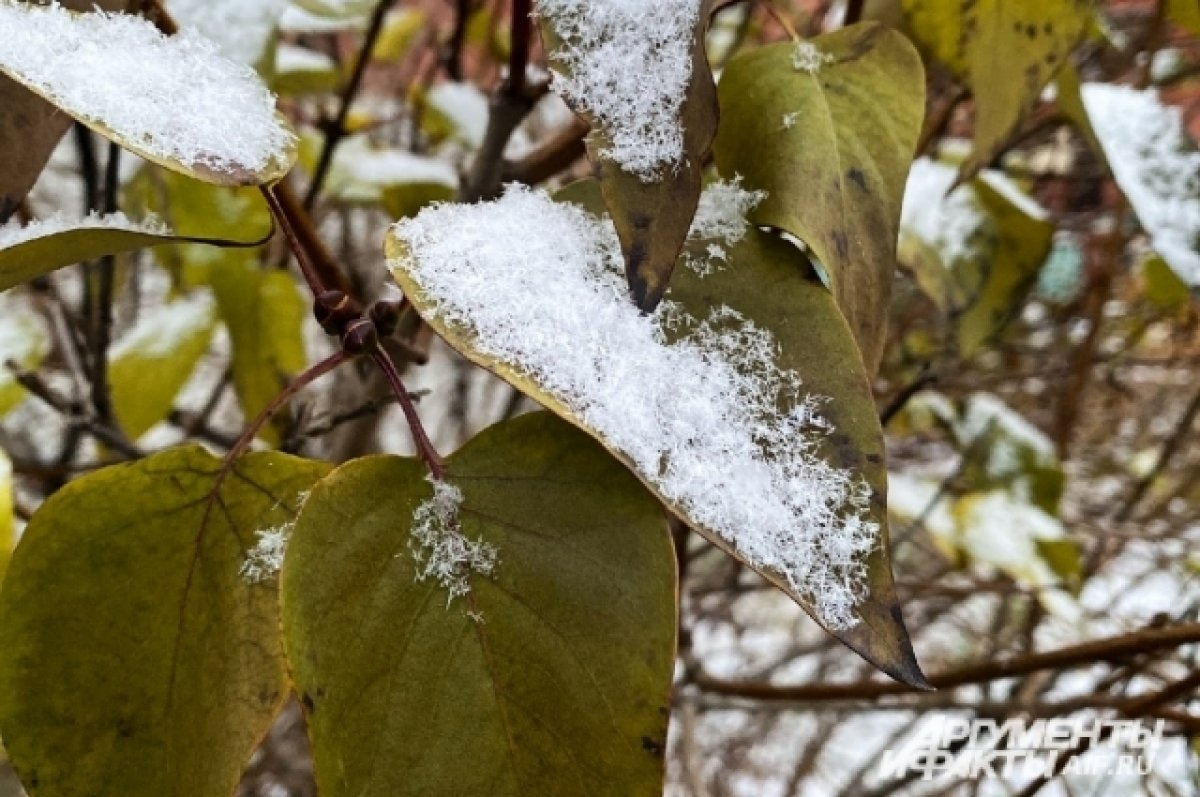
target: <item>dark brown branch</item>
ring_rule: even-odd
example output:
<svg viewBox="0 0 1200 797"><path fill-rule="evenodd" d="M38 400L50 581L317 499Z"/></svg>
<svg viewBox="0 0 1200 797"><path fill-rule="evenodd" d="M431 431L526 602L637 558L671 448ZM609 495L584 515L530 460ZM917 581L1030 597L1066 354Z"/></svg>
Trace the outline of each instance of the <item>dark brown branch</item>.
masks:
<svg viewBox="0 0 1200 797"><path fill-rule="evenodd" d="M512 0L511 19L511 45L509 57L508 74L504 90L511 97L521 97L525 94L528 62L532 31L531 0Z"/></svg>
<svg viewBox="0 0 1200 797"><path fill-rule="evenodd" d="M536 185L566 170L586 154L585 138L590 128L582 118L574 117L569 123L554 131L534 149L521 159L505 163L503 169L503 182L515 181L530 185Z"/></svg>
<svg viewBox="0 0 1200 797"><path fill-rule="evenodd" d="M843 20L843 26L849 26L861 21L865 4L865 0L848 0L845 13Z"/></svg>
<svg viewBox="0 0 1200 797"><path fill-rule="evenodd" d="M347 134L347 121L351 107L359 92L376 43L381 33L386 15L392 4L392 0L380 0L375 7L350 79L342 91L336 116L325 128L325 140L303 202L304 209L311 211L322 189L338 146Z"/></svg>
<svg viewBox="0 0 1200 797"><path fill-rule="evenodd" d="M98 419L106 425L114 425L108 371L108 354L112 336L115 269L115 256L109 255L101 259L94 267L95 287L93 297L95 304L90 314L93 325L90 337L91 370L90 374L92 403ZM120 147L114 143L109 143L104 184L104 213L115 213L118 208L118 197L120 185Z"/></svg>

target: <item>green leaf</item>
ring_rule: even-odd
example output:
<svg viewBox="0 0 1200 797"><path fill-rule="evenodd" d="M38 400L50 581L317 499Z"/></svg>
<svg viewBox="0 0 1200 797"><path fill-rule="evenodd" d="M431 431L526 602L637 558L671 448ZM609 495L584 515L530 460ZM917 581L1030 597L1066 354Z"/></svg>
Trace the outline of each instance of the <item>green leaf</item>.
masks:
<svg viewBox="0 0 1200 797"><path fill-rule="evenodd" d="M73 12L57 5L0 0L5 35L23 44L0 51L0 72L105 138L159 165L218 185L261 185L282 179L295 160L295 136L287 120L274 107L274 99L253 72L218 55L215 50L196 47L189 38L164 36L150 21L127 14L90 14ZM186 113L187 125L179 122Z"/></svg>
<svg viewBox="0 0 1200 797"><path fill-rule="evenodd" d="M287 271L265 270L256 262L243 258L228 260L212 269L209 275L221 317L228 327L232 349L232 375L234 388L246 419L255 418L306 364L303 325L310 309L292 276ZM278 443L278 427L268 426L262 430L263 438L272 443ZM282 415L275 420L287 422Z"/></svg>
<svg viewBox="0 0 1200 797"><path fill-rule="evenodd" d="M1002 488L1051 515L1057 516L1066 478L1054 442L1023 416L989 393L975 393L965 400L960 418L953 422L953 430L964 459L959 480L970 491L981 492Z"/></svg>
<svg viewBox="0 0 1200 797"><path fill-rule="evenodd" d="M221 482L221 462L198 447L185 447L88 475L55 493L33 517L14 555L0 597L0 723L11 760L33 797L208 797L231 794L252 751L288 694L274 580L251 583L240 574L256 532L291 522L301 493L328 470L324 465L273 453L250 454Z"/></svg>
<svg viewBox="0 0 1200 797"><path fill-rule="evenodd" d="M342 83L343 77L335 62L325 54L296 45L284 43L279 46L276 61L277 67L271 76L270 83L272 90L282 96L294 96L312 94L321 94L336 91Z"/></svg>
<svg viewBox="0 0 1200 797"><path fill-rule="evenodd" d="M187 260L221 261L223 254L213 249L192 245L196 238L214 239L234 243L243 248L255 248L266 243L274 233L272 219L266 202L257 188L216 186L179 173L147 165L125 186L122 197L122 206L170 220L173 229L185 239L179 242Z"/></svg>
<svg viewBox="0 0 1200 797"><path fill-rule="evenodd" d="M1068 59L1060 69L1056 83L1056 102L1060 111L1086 140L1095 154L1104 161L1106 156L1089 118L1081 94L1082 83L1078 68Z"/></svg>
<svg viewBox="0 0 1200 797"><path fill-rule="evenodd" d="M288 660L310 724L318 786L323 797L495 797L537 795L648 795L660 793L675 648L676 610L674 556L662 511L640 485L587 437L546 412L499 423L472 440L447 461L447 482L463 494L457 520L464 538L493 546L499 557L490 576L462 571L470 590L453 601L437 578L418 580L411 533L414 511L433 494L421 463L386 455L350 462L316 485L295 527L282 574L284 633Z"/></svg>
<svg viewBox="0 0 1200 797"><path fill-rule="evenodd" d="M1200 36L1200 5L1194 0L1166 0L1167 16L1177 24L1194 35Z"/></svg>
<svg viewBox="0 0 1200 797"><path fill-rule="evenodd" d="M75 223L32 225L16 232L15 240L7 244L0 242L0 290L5 290L66 266L127 252L170 244L188 243L222 247L244 246L250 243L226 239L179 236L161 225L106 222L107 217L92 217ZM251 243L262 243L261 238Z"/></svg>
<svg viewBox="0 0 1200 797"><path fill-rule="evenodd" d="M1189 288L1161 256L1151 255L1141 263L1141 274L1146 297L1152 304L1165 311L1176 312L1190 305L1192 298Z"/></svg>
<svg viewBox="0 0 1200 797"><path fill-rule="evenodd" d="M109 378L112 403L118 423L129 438L135 440L169 414L179 393L208 349L214 329L211 301L205 295L172 302L148 313L130 333L110 349Z"/></svg>
<svg viewBox="0 0 1200 797"><path fill-rule="evenodd" d="M717 0L703 0L692 37L690 76L679 117L683 132L683 159L652 179L635 173L602 155L613 146L612 131L606 130L582 108L575 108L594 126L586 141L589 157L597 170L603 195L621 242L626 262L626 276L636 305L647 313L658 305L667 289L678 256L688 235L702 190L703 164L717 131L718 109L712 74L704 48L704 35ZM551 22L543 18L541 28L552 68L565 74L568 70L555 55L563 45ZM636 80L653 80L653 76L636 76Z"/></svg>
<svg viewBox="0 0 1200 797"><path fill-rule="evenodd" d="M295 0L295 5L315 15L337 19L351 18L366 14L373 10L377 3L376 0Z"/></svg>
<svg viewBox="0 0 1200 797"><path fill-rule="evenodd" d="M396 63L406 57L417 38L427 24L427 12L416 8L400 8L388 14L384 22L371 54L372 61L387 63Z"/></svg>
<svg viewBox="0 0 1200 797"><path fill-rule="evenodd" d="M210 286L215 294L218 314L229 330L232 352L233 385L245 417L254 418L306 363L302 326L310 310L290 273L268 268L263 262L263 249L216 249L185 244L176 254L183 267L184 284L190 287ZM135 188L129 192L131 200L159 213L170 213L175 222L191 230L204 225L228 235L251 237L271 228L270 213L258 190L250 188L231 189L212 186L180 175L156 170L138 176ZM278 440L275 426L263 429L264 438L271 442Z"/></svg>
<svg viewBox="0 0 1200 797"><path fill-rule="evenodd" d="M0 306L0 336L3 340L3 359L13 361L23 369L35 369L42 361L50 349L48 335L41 320L27 307L14 302L7 302ZM26 398L26 390L18 382L12 370L5 367L0 369L0 419L12 411Z"/></svg>
<svg viewBox="0 0 1200 797"><path fill-rule="evenodd" d="M772 334L779 347L776 366L797 372L808 395L828 397L819 410L833 429L828 435L811 441L817 456L863 480L871 489L869 517L878 524L879 543L867 560L866 598L855 609L857 624L832 633L872 663L895 678L911 684L924 684L899 612L889 563L883 438L869 383L853 337L829 292L819 283L803 254L777 236L749 227L742 241L726 249L726 267L713 269L705 277L693 268L678 268L668 296L683 314L704 319L717 307L724 305ZM671 500L657 488L659 473L644 471L520 365L486 355L471 329L445 319L404 266L409 256L400 240L389 235L387 246L393 273L407 297L426 321L461 354L491 371L571 423L597 438L681 519L729 554L743 560L734 541L690 517L681 503ZM557 198L582 205L596 215L604 206L595 181L582 181L566 188ZM790 586L789 575L766 568L756 569L818 620L823 622L813 603ZM707 241L691 241L687 256L704 258ZM781 398L780 415L793 411L798 398ZM780 452L763 450L764 461L778 456ZM846 516L858 512L854 507L844 507Z"/></svg>
<svg viewBox="0 0 1200 797"><path fill-rule="evenodd" d="M976 115L973 153L962 166L961 179L970 178L994 159L1088 29L1093 2L1088 0L903 0L908 28L917 44L928 54L945 65L964 81L975 97Z"/></svg>
<svg viewBox="0 0 1200 797"><path fill-rule="evenodd" d="M5 451L0 448L0 585L2 585L15 542L15 533L13 521L13 497L12 464Z"/></svg>
<svg viewBox="0 0 1200 797"><path fill-rule="evenodd" d="M809 245L828 275L835 298L857 341L869 374L878 370L886 333L886 314L895 264L895 243L906 176L914 153L924 111L924 73L917 53L901 34L873 23L863 23L800 44L784 43L757 48L731 59L722 76L719 91L723 120L713 149L722 175L742 174L747 187L767 191L767 197L750 216L753 223L787 231Z"/></svg>

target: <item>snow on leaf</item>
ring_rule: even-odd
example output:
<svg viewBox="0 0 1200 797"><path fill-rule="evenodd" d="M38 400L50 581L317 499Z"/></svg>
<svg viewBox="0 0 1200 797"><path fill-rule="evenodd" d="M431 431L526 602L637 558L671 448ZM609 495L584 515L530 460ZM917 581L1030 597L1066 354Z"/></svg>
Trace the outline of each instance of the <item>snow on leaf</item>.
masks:
<svg viewBox="0 0 1200 797"><path fill-rule="evenodd" d="M700 0L539 0L539 12L562 42L552 57L562 69L554 71L553 88L579 110L592 116L611 138L611 146L601 154L647 182L678 165L684 156L684 138L679 119L692 73L693 32L699 18Z"/></svg>
<svg viewBox="0 0 1200 797"><path fill-rule="evenodd" d="M245 65L255 65L262 59L287 4L286 0L168 0L166 8L182 29L194 29L214 42L221 53L231 60Z"/></svg>
<svg viewBox="0 0 1200 797"><path fill-rule="evenodd" d="M101 13L75 14L58 5L39 5L0 0L0 70L83 122L138 153L165 166L224 184L263 182L282 175L290 165L295 136L276 113L274 98L249 67L232 61L218 53L216 45L195 31L186 30L167 38L148 21L134 15Z"/></svg>
<svg viewBox="0 0 1200 797"><path fill-rule="evenodd" d="M444 161L395 148L377 148L370 143L365 135L350 136L341 143L336 152L328 180L329 192L344 201L380 202L384 190L391 186L410 184L432 184L454 190L458 185L458 176L453 166Z"/></svg>
<svg viewBox="0 0 1200 797"><path fill-rule="evenodd" d="M831 62L835 59L831 54L823 52L812 42L801 41L796 44L793 56L793 67L798 71L804 72L815 75L826 64Z"/></svg>
<svg viewBox="0 0 1200 797"><path fill-rule="evenodd" d="M470 540L461 533L458 515L463 502L462 492L455 486L445 481L432 480L434 495L414 509L409 548L416 565L415 579L419 582L433 577L447 592L447 607L456 598L467 595L470 591L469 576L475 574L490 576L494 571L498 554L496 547L481 540ZM469 615L477 622L483 621L473 611Z"/></svg>
<svg viewBox="0 0 1200 797"><path fill-rule="evenodd" d="M248 552L238 573L249 583L254 585L272 580L282 567L287 544L292 528L292 524L287 523L256 531L257 542Z"/></svg>
<svg viewBox="0 0 1200 797"><path fill-rule="evenodd" d="M922 156L913 162L907 181L901 215L901 226L906 233L914 234L939 252L943 265L948 268L961 259L974 256L979 232L986 223L986 215L969 189L961 189L951 192L957 177L957 169Z"/></svg>
<svg viewBox="0 0 1200 797"><path fill-rule="evenodd" d="M35 220L25 225L12 221L0 227L0 251L35 240L48 237L68 230L85 229L94 229L117 230L157 236L170 236L173 232L154 215L140 221L132 221L124 213L100 214L93 212L81 219L74 219L61 215Z"/></svg>
<svg viewBox="0 0 1200 797"><path fill-rule="evenodd" d="M482 206L439 205L395 225L392 268L418 285L430 312L443 323L469 330L482 353L522 372L625 457L662 497L726 542L751 565L779 572L830 629L843 630L855 625L854 609L866 594L864 557L874 549L879 527L869 516L870 488L859 478L820 459L814 450L831 429L820 413L821 398L804 394L797 373L776 367L779 346L772 334L727 306L717 306L704 318L691 317L668 298L653 315L643 314L625 298L622 252L613 226L577 205L553 202L546 194L512 185L500 200ZM714 207L729 206L719 198L727 183L707 198Z"/></svg>
<svg viewBox="0 0 1200 797"><path fill-rule="evenodd" d="M1156 91L1093 83L1082 86L1082 98L1093 128L1104 150L1115 178L1151 239L1152 245L1184 282L1193 287L1200 286L1200 153L1186 132L1181 109L1161 103Z"/></svg>
<svg viewBox="0 0 1200 797"><path fill-rule="evenodd" d="M762 191L748 191L742 188L740 176L730 181L721 180L713 183L702 194L688 236L689 240L710 240L703 257L697 257L689 253L684 253L684 263L703 277L712 270L728 260L727 247L735 245L743 239L749 226L746 215L765 198L766 193Z"/></svg>

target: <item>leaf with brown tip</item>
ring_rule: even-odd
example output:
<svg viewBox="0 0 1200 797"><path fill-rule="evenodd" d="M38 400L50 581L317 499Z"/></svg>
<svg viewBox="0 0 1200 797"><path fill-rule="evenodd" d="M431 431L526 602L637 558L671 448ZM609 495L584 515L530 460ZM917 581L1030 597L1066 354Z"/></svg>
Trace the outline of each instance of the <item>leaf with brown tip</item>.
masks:
<svg viewBox="0 0 1200 797"><path fill-rule="evenodd" d="M717 1L702 1L690 44L690 76L676 123L682 127L682 154L673 162L659 164L655 169L633 168L610 156L614 146L614 131L572 95L566 99L594 127L587 139L588 156L595 166L606 203L618 233L625 257L627 279L636 305L645 312L652 311L662 299L693 220L702 188L703 166L717 131L718 109L716 92L704 45L704 35ZM552 67L566 73L561 56L563 42L543 10L542 31ZM624 79L644 84L655 79L653 74L646 74L631 64Z"/></svg>

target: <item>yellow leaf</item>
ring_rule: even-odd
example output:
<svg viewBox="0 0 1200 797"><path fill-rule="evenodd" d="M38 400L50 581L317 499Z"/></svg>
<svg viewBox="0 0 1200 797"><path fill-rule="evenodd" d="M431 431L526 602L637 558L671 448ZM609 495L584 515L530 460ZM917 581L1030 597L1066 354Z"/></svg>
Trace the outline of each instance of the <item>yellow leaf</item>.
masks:
<svg viewBox="0 0 1200 797"><path fill-rule="evenodd" d="M1088 29L1093 0L903 0L908 29L924 51L964 80L974 95L976 108L974 150L960 172L965 180L984 168L1002 148Z"/></svg>

